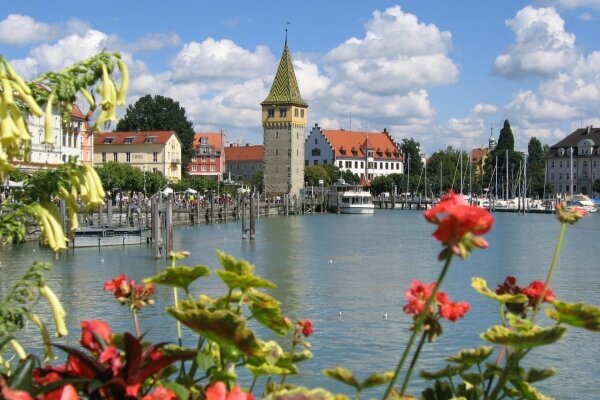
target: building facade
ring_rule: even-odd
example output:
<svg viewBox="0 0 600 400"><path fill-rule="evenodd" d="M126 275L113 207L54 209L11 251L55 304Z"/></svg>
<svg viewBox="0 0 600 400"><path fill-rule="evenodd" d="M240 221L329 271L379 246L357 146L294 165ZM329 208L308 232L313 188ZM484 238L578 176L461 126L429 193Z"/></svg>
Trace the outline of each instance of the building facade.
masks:
<svg viewBox="0 0 600 400"><path fill-rule="evenodd" d="M71 121L67 122L63 120L62 112L62 108L54 107L52 113L52 124L54 139L54 145L49 145L42 142L45 136L44 125L44 116L38 117L28 114L26 117L27 126L31 136L31 148L30 157L28 161L19 162L15 165L23 172L31 172L44 169L55 168L69 160L70 157L76 158L78 163L82 163L88 160L91 164L91 151L89 154L84 150L85 144L89 142L92 135L85 117L78 107L74 104L71 116ZM87 160L85 155L90 155Z"/></svg>
<svg viewBox="0 0 600 400"><path fill-rule="evenodd" d="M224 151L226 163L226 180L243 181L249 181L254 178L257 174L264 169L264 146L260 145L254 145L236 146L230 143L230 146L225 148Z"/></svg>
<svg viewBox="0 0 600 400"><path fill-rule="evenodd" d="M288 48L286 39L284 48L273 83L268 96L261 104L262 108L262 122L264 134L264 180L267 193L275 195L289 194L293 196L298 196L300 190L304 185L304 132L308 115L307 110L308 106L301 97L292 63L291 55Z"/></svg>
<svg viewBox="0 0 600 400"><path fill-rule="evenodd" d="M594 182L600 178L600 128L589 127L578 129L551 147L545 157L546 167L546 182L552 186L554 195L561 197L579 193L588 195L592 195Z"/></svg>
<svg viewBox="0 0 600 400"><path fill-rule="evenodd" d="M223 132L212 132L210 133L195 133L193 141L195 152L190 161L187 168L187 174L193 176L205 176L213 178L218 181L223 180L223 173L225 169L225 164L223 136Z"/></svg>
<svg viewBox="0 0 600 400"><path fill-rule="evenodd" d="M96 134L94 140L94 165L102 165L111 161L129 164L144 171L160 172L171 182L178 182L181 178L181 144L174 131L144 131L142 132L104 132Z"/></svg>
<svg viewBox="0 0 600 400"><path fill-rule="evenodd" d="M394 173L404 174L403 157L401 149L386 130L382 132L366 132L322 129L316 123L308 135L305 144L305 165L334 164L344 171L348 170L360 176L362 181L370 182L373 178Z"/></svg>

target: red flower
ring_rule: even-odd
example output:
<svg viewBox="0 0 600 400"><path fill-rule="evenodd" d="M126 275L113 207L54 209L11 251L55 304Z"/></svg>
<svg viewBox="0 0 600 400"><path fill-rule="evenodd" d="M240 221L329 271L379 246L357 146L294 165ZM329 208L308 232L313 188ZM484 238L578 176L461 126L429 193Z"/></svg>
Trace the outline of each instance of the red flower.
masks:
<svg viewBox="0 0 600 400"><path fill-rule="evenodd" d="M302 331L302 333L306 338L314 333L313 325L311 320L306 319L298 322L298 324Z"/></svg>
<svg viewBox="0 0 600 400"><path fill-rule="evenodd" d="M243 392L240 388L239 385L234 387L229 393L227 393L225 385L223 382L218 381L206 389L206 400L254 400L252 394Z"/></svg>
<svg viewBox="0 0 600 400"><path fill-rule="evenodd" d="M530 299L530 303L536 304L542 295L542 292L544 288L544 282L537 280L532 282L531 282L529 286L523 289L522 288L522 293L526 295ZM554 292L550 288L546 288L544 295L543 302L552 302L555 298Z"/></svg>
<svg viewBox="0 0 600 400"><path fill-rule="evenodd" d="M123 366L123 362L122 362L120 354L116 347L111 345L105 348L100 355L100 361L104 363L110 363L112 372L114 376L118 376Z"/></svg>
<svg viewBox="0 0 600 400"><path fill-rule="evenodd" d="M496 289L496 294L500 295L505 294L517 294L521 293L521 289L520 287L516 285L516 278L513 276L507 276L503 284L499 285Z"/></svg>
<svg viewBox="0 0 600 400"><path fill-rule="evenodd" d="M50 370L44 370L35 368L33 371L33 381L42 386L46 386L52 384L52 383L61 381L63 379L60 374L54 371ZM60 400L63 392L63 387L58 387L58 388L48 392L44 394L43 400Z"/></svg>
<svg viewBox="0 0 600 400"><path fill-rule="evenodd" d="M133 309L140 309L149 304L153 304L154 300L151 298L154 293L154 288L151 283L139 285L136 285L135 280L127 281L126 274L122 274L117 277L105 282L104 286L104 290L112 292L117 300L122 304L128 304Z"/></svg>
<svg viewBox="0 0 600 400"><path fill-rule="evenodd" d="M142 400L177 400L178 398L176 394L169 390L161 386L160 386L155 389L153 393L148 394L143 397L142 396Z"/></svg>
<svg viewBox="0 0 600 400"><path fill-rule="evenodd" d="M408 304L403 307L404 312L409 314L417 315L424 311L425 304L427 300L431 295L436 282L426 285L419 281L413 280L409 289L405 294L406 299L408 300Z"/></svg>
<svg viewBox="0 0 600 400"><path fill-rule="evenodd" d="M111 331L109 325L105 322L101 320L92 320L90 321L83 321L80 325L82 329L82 336L80 341L81 345L87 348L93 352L99 352L105 344L111 342ZM101 344L97 341L96 336L106 343Z"/></svg>
<svg viewBox="0 0 600 400"><path fill-rule="evenodd" d="M425 211L424 215L427 221L438 225L438 229L432 235L441 242L453 253L463 258L468 256L470 249L475 248L485 248L489 245L483 238L476 236L487 233L491 229L493 222L493 218L489 211L480 207L469 205L461 195L458 195L451 190L447 195L443 197L438 204L429 210Z"/></svg>
<svg viewBox="0 0 600 400"><path fill-rule="evenodd" d="M459 318L464 317L466 313L470 310L470 306L468 302L451 302L447 294L443 292L439 292L436 297L439 304L439 311L441 316L446 319L455 322Z"/></svg>
<svg viewBox="0 0 600 400"><path fill-rule="evenodd" d="M118 299L125 296L129 289L127 282L127 278L125 274L122 274L114 278L110 281L106 281L104 285L104 290L113 292L116 298Z"/></svg>
<svg viewBox="0 0 600 400"><path fill-rule="evenodd" d="M79 358L69 354L66 364L64 366L64 371L82 378L87 378L92 379L96 377L96 371L95 371L87 365Z"/></svg>
<svg viewBox="0 0 600 400"><path fill-rule="evenodd" d="M557 216L558 220L562 223L566 223L573 224L587 214L586 210L582 208L577 206L568 208L564 202L560 202L555 205L555 209Z"/></svg>

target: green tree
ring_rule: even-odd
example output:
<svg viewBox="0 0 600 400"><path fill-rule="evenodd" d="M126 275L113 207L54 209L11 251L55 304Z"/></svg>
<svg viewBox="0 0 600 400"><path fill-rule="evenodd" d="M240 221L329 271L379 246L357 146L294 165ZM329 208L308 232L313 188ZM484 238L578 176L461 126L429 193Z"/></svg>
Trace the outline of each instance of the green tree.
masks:
<svg viewBox="0 0 600 400"><path fill-rule="evenodd" d="M393 190L395 182L394 179L391 175L385 175L381 176L375 176L371 183L370 189L373 194L378 195L381 193L386 192L392 193L394 189Z"/></svg>
<svg viewBox="0 0 600 400"><path fill-rule="evenodd" d="M597 196L600 192L600 179L596 179L593 184L593 190L596 194Z"/></svg>
<svg viewBox="0 0 600 400"><path fill-rule="evenodd" d="M504 197L511 197L515 191L516 180L521 172L519 168L523 166L524 158L522 153L514 150L514 137L508 120L505 120L504 125L500 132L497 146L493 149L486 165L485 171L484 182L490 182L490 188L493 194L496 191L495 184L497 177L498 185L498 195L504 194ZM505 193L508 185L509 193ZM497 171L495 171L496 163L497 159Z"/></svg>
<svg viewBox="0 0 600 400"><path fill-rule="evenodd" d="M532 137L528 144L527 170L528 180L528 189L530 189L530 193L539 197L544 197L544 189L545 174L544 151L541 143L536 137Z"/></svg>
<svg viewBox="0 0 600 400"><path fill-rule="evenodd" d="M461 186L461 172L460 165L462 156L462 182L463 192L467 192L470 189L472 193L481 193L483 185L480 178L478 181L469 170L469 156L467 152L463 150L454 149L452 146L448 146L445 150L441 150L434 153L429 158L427 163L428 189L428 195L435 193L439 195L443 194L452 189L458 192ZM469 189L469 182L471 186Z"/></svg>
<svg viewBox="0 0 600 400"><path fill-rule="evenodd" d="M310 165L305 167L304 177L306 186L319 186L319 181L322 180L325 186L329 185L331 180L327 170L323 165Z"/></svg>
<svg viewBox="0 0 600 400"><path fill-rule="evenodd" d="M153 96L147 95L137 100L135 104L128 106L126 113L116 126L117 131L135 131L139 129L140 131L155 130L174 130L181 143L182 153L182 170L185 172L192 156L194 155L193 142L194 132L192 123L187 119L185 109L177 102L170 98L158 95Z"/></svg>
<svg viewBox="0 0 600 400"><path fill-rule="evenodd" d="M404 155L404 170L405 174L409 174L409 170L411 176L418 176L421 172L423 168L423 163L421 157L420 144L412 138L408 139L403 139L400 147Z"/></svg>

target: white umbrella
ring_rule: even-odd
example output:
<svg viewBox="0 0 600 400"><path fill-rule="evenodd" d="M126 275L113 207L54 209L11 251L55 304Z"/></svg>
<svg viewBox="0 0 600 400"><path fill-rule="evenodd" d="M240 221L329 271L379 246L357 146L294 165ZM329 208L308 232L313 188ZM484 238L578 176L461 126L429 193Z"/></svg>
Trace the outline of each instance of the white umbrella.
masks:
<svg viewBox="0 0 600 400"><path fill-rule="evenodd" d="M168 187L167 187L161 192L165 195L168 195L173 193L174 192L172 188Z"/></svg>
<svg viewBox="0 0 600 400"><path fill-rule="evenodd" d="M191 188L186 189L186 192L192 194L196 194L197 192L197 191Z"/></svg>

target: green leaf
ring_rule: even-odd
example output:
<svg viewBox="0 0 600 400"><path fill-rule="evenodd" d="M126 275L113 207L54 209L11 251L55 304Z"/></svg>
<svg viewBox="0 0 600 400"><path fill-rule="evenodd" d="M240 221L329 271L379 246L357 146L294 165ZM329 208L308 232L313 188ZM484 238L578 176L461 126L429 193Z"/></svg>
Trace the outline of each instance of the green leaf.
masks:
<svg viewBox="0 0 600 400"><path fill-rule="evenodd" d="M11 386L13 389L22 390L31 393L33 387L32 386L33 381L32 377L33 369L37 362L34 357L30 355L25 361L21 363L13 373L11 381Z"/></svg>
<svg viewBox="0 0 600 400"><path fill-rule="evenodd" d="M196 358L196 363L198 367L202 370L207 371L207 370L215 365L215 361L214 360L210 355L203 352L198 352Z"/></svg>
<svg viewBox="0 0 600 400"><path fill-rule="evenodd" d="M238 275L245 276L249 275L253 275L255 267L247 261L243 259L239 260L228 254L222 251L216 250L217 257L220 263L226 271L232 272Z"/></svg>
<svg viewBox="0 0 600 400"><path fill-rule="evenodd" d="M323 389L314 389L310 390L303 387L295 387L297 388L279 390L271 393L264 397L265 400L340 400L347 399L347 397L340 395L335 396L331 393Z"/></svg>
<svg viewBox="0 0 600 400"><path fill-rule="evenodd" d="M262 355L261 347L255 336L253 331L247 328L244 319L238 315L228 310L218 310L213 312L206 310L197 310L189 309L185 311L174 307L167 307L166 311L179 321L201 335L219 344L220 345L236 349L249 356L255 356Z"/></svg>
<svg viewBox="0 0 600 400"><path fill-rule="evenodd" d="M501 325L497 325L492 327L482 334L481 338L487 341L498 344L519 348L529 348L537 346L546 345L556 342L565 334L567 328L557 326L547 329L536 326L527 331L515 331Z"/></svg>
<svg viewBox="0 0 600 400"><path fill-rule="evenodd" d="M510 313L506 315L506 316L509 323L511 327L518 331L523 332L528 332L537 328L539 328L531 321L527 319L522 318L515 314Z"/></svg>
<svg viewBox="0 0 600 400"><path fill-rule="evenodd" d="M366 378L361 384L361 389L364 389L382 385L391 381L394 375L394 371L387 371L383 373L373 374Z"/></svg>
<svg viewBox="0 0 600 400"><path fill-rule="evenodd" d="M440 370L433 372L425 371L421 371L420 374L421 377L427 380L435 380L447 377L451 377L459 374L467 369L468 367L464 365L449 365L444 368Z"/></svg>
<svg viewBox="0 0 600 400"><path fill-rule="evenodd" d="M194 267L181 266L169 267L159 274L149 278L144 279L144 283L152 283L180 288L187 292L189 291L189 287L196 279L210 275L210 271L208 267L202 265L198 265Z"/></svg>
<svg viewBox="0 0 600 400"><path fill-rule="evenodd" d="M526 382L533 383L544 380L553 376L557 373L556 369L550 368L552 369L546 369L530 368L526 373L524 378Z"/></svg>
<svg viewBox="0 0 600 400"><path fill-rule="evenodd" d="M292 374L291 370L267 364L262 364L258 366L246 365L246 368L256 377L268 375L268 376L279 375L287 375Z"/></svg>
<svg viewBox="0 0 600 400"><path fill-rule="evenodd" d="M324 375L333 379L354 387L358 390L360 390L361 386L358 382L354 377L351 371L343 367L337 367L333 369L327 369L323 371Z"/></svg>
<svg viewBox="0 0 600 400"><path fill-rule="evenodd" d="M264 359L267 363L271 365L275 365L280 358L284 355L284 353L281 347L277 342L273 341L262 342L262 351L265 355L264 354Z"/></svg>
<svg viewBox="0 0 600 400"><path fill-rule="evenodd" d="M246 290L250 288L255 288L259 287L266 288L274 288L277 286L275 284L267 280L254 275L240 275L234 272L229 271L217 270L216 273L230 289L239 288L242 290Z"/></svg>
<svg viewBox="0 0 600 400"><path fill-rule="evenodd" d="M177 395L178 399L188 399L190 395L190 393L188 389L184 386L178 383L174 382L167 381L162 383L163 386L171 391Z"/></svg>
<svg viewBox="0 0 600 400"><path fill-rule="evenodd" d="M289 321L282 314L279 302L267 294L251 290L248 294L248 297L252 303L250 304L249 308L254 318L260 323L273 331L279 335L283 336L294 328Z"/></svg>
<svg viewBox="0 0 600 400"><path fill-rule="evenodd" d="M453 362L460 364L469 366L480 363L486 360L493 351L493 346L483 346L473 349L468 349L460 351L459 353L453 356L448 357L447 360Z"/></svg>
<svg viewBox="0 0 600 400"><path fill-rule="evenodd" d="M487 283L485 279L478 277L473 277L472 280L471 285L475 290L484 295L503 304L508 303L524 303L528 301L527 295L522 294L503 294L499 295L494 292L487 287Z"/></svg>
<svg viewBox="0 0 600 400"><path fill-rule="evenodd" d="M555 310L547 309L546 312L549 317L559 322L569 325L597 332L600 332L600 307L581 303L570 303L559 301L552 301Z"/></svg>
<svg viewBox="0 0 600 400"><path fill-rule="evenodd" d="M511 382L515 387L516 390L522 395L524 399L531 400L553 400L553 399L544 395L531 385L525 381L519 380L511 380Z"/></svg>

